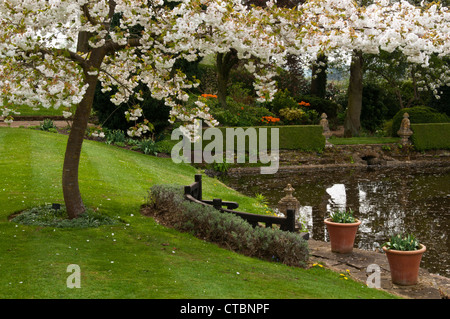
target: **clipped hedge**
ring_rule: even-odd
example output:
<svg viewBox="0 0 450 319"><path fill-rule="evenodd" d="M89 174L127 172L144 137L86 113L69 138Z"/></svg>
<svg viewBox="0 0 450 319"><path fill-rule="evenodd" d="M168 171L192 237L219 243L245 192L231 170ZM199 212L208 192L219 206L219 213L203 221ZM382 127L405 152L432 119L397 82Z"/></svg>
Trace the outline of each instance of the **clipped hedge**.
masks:
<svg viewBox="0 0 450 319"><path fill-rule="evenodd" d="M450 123L428 123L426 124L411 124L411 128L413 132L411 139L413 144L416 149L420 151L434 149L450 149Z"/></svg>
<svg viewBox="0 0 450 319"><path fill-rule="evenodd" d="M240 217L230 213L220 212L212 207L190 202L184 199L182 187L167 185L154 185L149 192L149 200L142 210L143 214L151 217L167 226L172 227L184 232L188 232L199 238L216 243L223 247L248 256L270 261L276 261L291 266L305 267L309 256L308 244L299 234L268 228L253 227Z"/></svg>
<svg viewBox="0 0 450 319"><path fill-rule="evenodd" d="M323 135L323 128L319 125L290 125L288 126L259 126L253 128L256 130L258 142L259 143L260 128L267 128L267 145L270 151L271 147L271 129L275 128L279 128L279 149L284 150L320 151L324 149L325 145L325 138ZM226 149L226 131L227 127L217 127L222 131L223 141L223 148ZM249 141L249 137L245 136L245 148L248 152L249 148L248 145ZM243 129L244 134L250 127L244 127L240 128L236 127L232 127L236 133L236 129ZM236 135L234 138L234 150L237 151L238 145ZM203 140L203 148L212 141L207 140Z"/></svg>
<svg viewBox="0 0 450 319"><path fill-rule="evenodd" d="M280 149L295 150L318 151L323 150L325 146L325 138L323 135L323 127L319 125L297 125L293 126L280 126L280 131L279 135L280 141Z"/></svg>
<svg viewBox="0 0 450 319"><path fill-rule="evenodd" d="M436 110L432 108L423 106L416 106L409 108L405 108L396 113L397 114L393 117L392 132L392 136L398 136L397 131L399 130L403 117L404 113L408 113L411 124L424 123L446 123L450 122L450 118L444 113L440 113Z"/></svg>

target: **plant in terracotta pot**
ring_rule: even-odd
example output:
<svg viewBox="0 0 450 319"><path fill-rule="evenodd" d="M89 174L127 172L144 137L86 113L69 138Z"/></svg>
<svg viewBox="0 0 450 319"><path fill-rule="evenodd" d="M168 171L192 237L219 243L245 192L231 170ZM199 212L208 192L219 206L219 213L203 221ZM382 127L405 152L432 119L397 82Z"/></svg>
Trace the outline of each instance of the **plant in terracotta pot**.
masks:
<svg viewBox="0 0 450 319"><path fill-rule="evenodd" d="M391 236L390 241L385 243L382 248L386 254L389 263L391 275L391 279L394 284L407 286L417 284L421 259L423 254L426 250L426 246L422 244L411 234L405 235L398 234Z"/></svg>
<svg viewBox="0 0 450 319"><path fill-rule="evenodd" d="M326 225L329 234L331 246L331 251L339 253L351 253L353 249L354 242L358 228L361 223L361 221L353 217L353 210L347 211L338 211L330 214L330 218L325 219L324 222Z"/></svg>

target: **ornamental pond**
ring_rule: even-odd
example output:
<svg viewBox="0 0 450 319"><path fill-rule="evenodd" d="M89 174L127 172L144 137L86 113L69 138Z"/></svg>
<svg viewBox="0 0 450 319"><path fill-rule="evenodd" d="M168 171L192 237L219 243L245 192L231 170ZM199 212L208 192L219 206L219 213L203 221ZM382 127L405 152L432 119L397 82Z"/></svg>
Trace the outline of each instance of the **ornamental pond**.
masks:
<svg viewBox="0 0 450 319"><path fill-rule="evenodd" d="M421 167L388 167L345 169L306 169L273 175L251 174L230 175L221 178L227 185L250 197L258 193L264 195L270 207L276 208L279 200L285 196L284 188L290 183L295 190L293 195L300 203L299 214L306 225L311 238L316 240L329 241L323 220L334 210L353 209L355 217L362 221L355 240L355 247L368 250L380 249L393 233L412 233L428 248L422 259L421 266L432 273L450 277L450 267L449 263L450 249L449 237L450 215L450 162L439 165L433 164Z"/></svg>

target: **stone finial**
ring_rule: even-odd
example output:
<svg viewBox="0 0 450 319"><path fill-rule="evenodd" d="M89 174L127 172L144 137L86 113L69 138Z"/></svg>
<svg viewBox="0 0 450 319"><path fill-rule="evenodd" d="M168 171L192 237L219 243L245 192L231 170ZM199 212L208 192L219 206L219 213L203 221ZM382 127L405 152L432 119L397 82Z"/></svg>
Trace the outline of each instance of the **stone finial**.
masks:
<svg viewBox="0 0 450 319"><path fill-rule="evenodd" d="M329 124L328 122L326 113L322 113L321 117L320 124L323 128L323 135L325 136L326 142L326 147L331 147L332 145L328 140L329 138L332 134L330 129L329 128Z"/></svg>
<svg viewBox="0 0 450 319"><path fill-rule="evenodd" d="M410 124L409 115L408 113L404 113L403 118L401 123L400 128L397 132L397 133L401 138L401 144L406 145L411 143L409 140L409 138L413 133L411 129L410 128Z"/></svg>
<svg viewBox="0 0 450 319"><path fill-rule="evenodd" d="M288 184L286 188L284 190L286 194L278 203L278 210L282 213L286 215L287 213L287 209L292 209L296 212L299 210L300 204L298 200L292 195L295 190L291 185L292 184Z"/></svg>

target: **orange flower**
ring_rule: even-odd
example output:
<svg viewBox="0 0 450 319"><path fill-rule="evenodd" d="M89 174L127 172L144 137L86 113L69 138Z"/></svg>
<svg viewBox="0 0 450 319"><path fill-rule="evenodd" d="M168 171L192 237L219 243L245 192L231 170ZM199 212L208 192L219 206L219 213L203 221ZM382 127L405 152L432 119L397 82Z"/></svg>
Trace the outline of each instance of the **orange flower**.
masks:
<svg viewBox="0 0 450 319"><path fill-rule="evenodd" d="M217 95L209 94L201 94L202 97L209 98L207 97L217 98Z"/></svg>
<svg viewBox="0 0 450 319"><path fill-rule="evenodd" d="M273 123L277 123L275 122L281 121L279 120L281 119L270 116L263 116L262 118L262 122Z"/></svg>
<svg viewBox="0 0 450 319"><path fill-rule="evenodd" d="M300 101L302 102L298 103L300 106L310 106L310 103L304 101Z"/></svg>

